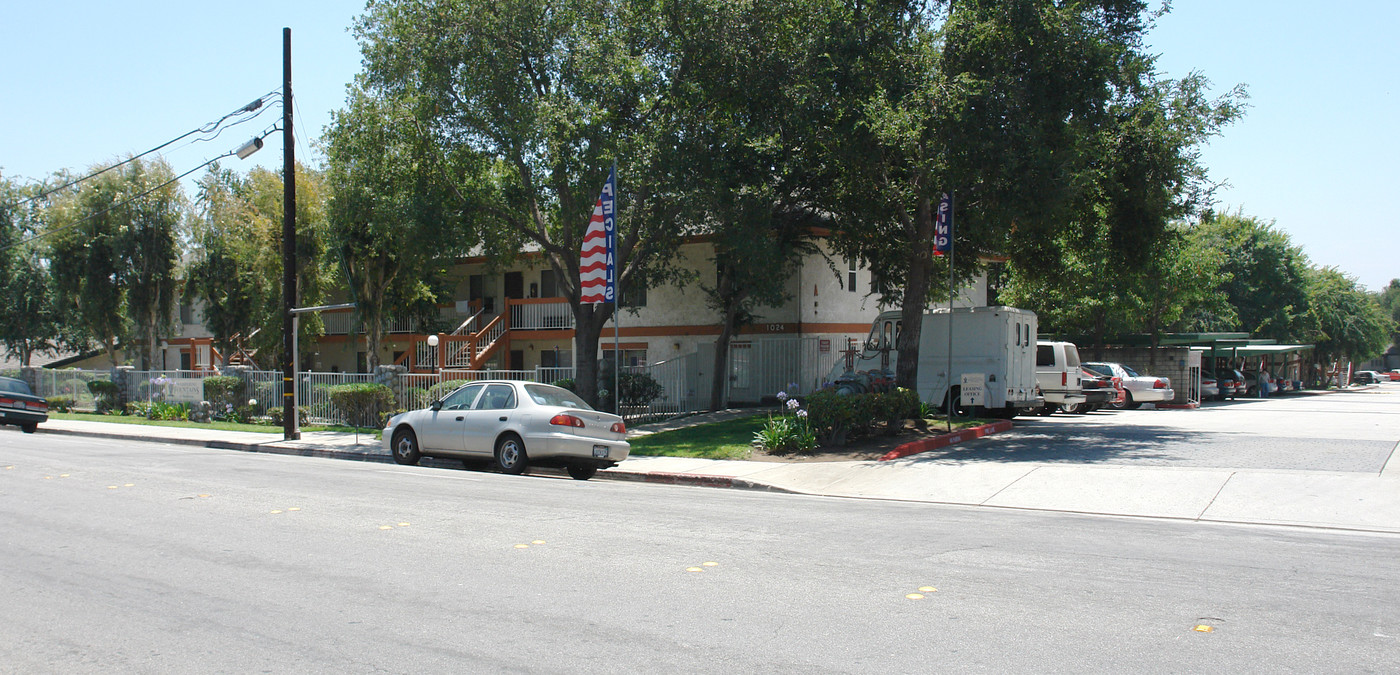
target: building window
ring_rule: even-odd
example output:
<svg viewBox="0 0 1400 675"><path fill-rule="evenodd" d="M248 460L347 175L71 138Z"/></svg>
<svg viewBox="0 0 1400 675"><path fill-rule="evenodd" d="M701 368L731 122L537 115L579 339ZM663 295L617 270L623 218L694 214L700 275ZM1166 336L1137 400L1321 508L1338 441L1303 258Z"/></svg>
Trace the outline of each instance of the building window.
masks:
<svg viewBox="0 0 1400 675"><path fill-rule="evenodd" d="M559 297L557 282L554 270L552 269L541 270L540 291L540 297L547 298Z"/></svg>
<svg viewBox="0 0 1400 675"><path fill-rule="evenodd" d="M194 324L194 314L192 305L188 303L181 303L179 306L180 320L182 324L189 325Z"/></svg>
<svg viewBox="0 0 1400 675"><path fill-rule="evenodd" d="M643 285L638 284L633 287L624 287L620 299L620 306L630 308L644 308L647 304L647 288Z"/></svg>
<svg viewBox="0 0 1400 675"><path fill-rule="evenodd" d="M750 375L751 371L752 343L746 342L735 342L730 345L730 380L732 388L741 389L748 389L751 385Z"/></svg>
<svg viewBox="0 0 1400 675"><path fill-rule="evenodd" d="M848 272L846 288L847 288L848 292L855 293L857 284L857 263L855 259L848 259Z"/></svg>

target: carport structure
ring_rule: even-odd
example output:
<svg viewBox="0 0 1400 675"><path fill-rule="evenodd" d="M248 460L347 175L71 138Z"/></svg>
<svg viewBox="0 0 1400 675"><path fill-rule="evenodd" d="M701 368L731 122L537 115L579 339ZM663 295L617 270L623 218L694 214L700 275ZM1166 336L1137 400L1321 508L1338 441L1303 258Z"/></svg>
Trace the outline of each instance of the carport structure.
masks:
<svg viewBox="0 0 1400 675"><path fill-rule="evenodd" d="M1183 383L1178 389L1178 401L1199 402L1201 370L1216 371L1229 368L1259 372L1268 371L1272 376L1300 383L1306 379L1310 386L1320 386L1321 372L1312 373L1315 377L1305 378L1303 354L1315 348L1309 344L1280 344L1275 339L1253 338L1245 332L1197 332L1193 333L1165 333L1158 336L1155 346L1167 354L1181 354L1183 349L1193 354L1191 358L1181 360L1173 381ZM1109 345L1129 350L1144 350L1154 345L1152 336L1144 334L1133 334L1114 337L1104 341ZM1171 374L1168 363L1158 370ZM1177 358L1169 355L1168 362Z"/></svg>

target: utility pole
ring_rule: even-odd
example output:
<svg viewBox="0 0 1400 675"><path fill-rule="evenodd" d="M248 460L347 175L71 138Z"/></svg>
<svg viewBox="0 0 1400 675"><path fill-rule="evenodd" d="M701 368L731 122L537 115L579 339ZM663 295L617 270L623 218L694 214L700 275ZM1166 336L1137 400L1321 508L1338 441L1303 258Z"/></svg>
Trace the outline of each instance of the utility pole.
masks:
<svg viewBox="0 0 1400 675"><path fill-rule="evenodd" d="M296 440L300 437L295 399L296 375L294 371L297 325L292 311L297 305L296 236L295 218L296 206L291 55L291 28L283 27L283 76L284 208L284 217L282 237L283 287L283 416L284 440Z"/></svg>

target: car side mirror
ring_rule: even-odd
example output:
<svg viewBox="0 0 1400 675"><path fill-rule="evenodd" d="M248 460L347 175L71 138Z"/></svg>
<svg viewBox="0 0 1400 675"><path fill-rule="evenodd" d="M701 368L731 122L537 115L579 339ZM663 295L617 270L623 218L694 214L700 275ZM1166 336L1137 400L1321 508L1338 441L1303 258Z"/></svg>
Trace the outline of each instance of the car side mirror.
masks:
<svg viewBox="0 0 1400 675"><path fill-rule="evenodd" d="M430 408L435 412L441 410L443 404L441 399L435 400L431 403Z"/></svg>

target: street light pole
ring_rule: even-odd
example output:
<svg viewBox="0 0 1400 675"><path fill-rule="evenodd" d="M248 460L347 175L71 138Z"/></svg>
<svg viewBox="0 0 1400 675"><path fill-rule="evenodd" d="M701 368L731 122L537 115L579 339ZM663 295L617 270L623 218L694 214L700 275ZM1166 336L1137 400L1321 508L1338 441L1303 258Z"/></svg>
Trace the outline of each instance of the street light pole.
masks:
<svg viewBox="0 0 1400 675"><path fill-rule="evenodd" d="M284 440L297 440L300 436L296 411L294 372L295 351L298 347L295 333L297 326L292 310L297 306L296 237L295 217L296 207L294 138L293 131L293 102L291 68L291 29L284 26L283 37L283 78L284 208L284 217L282 237L283 287L283 410Z"/></svg>

